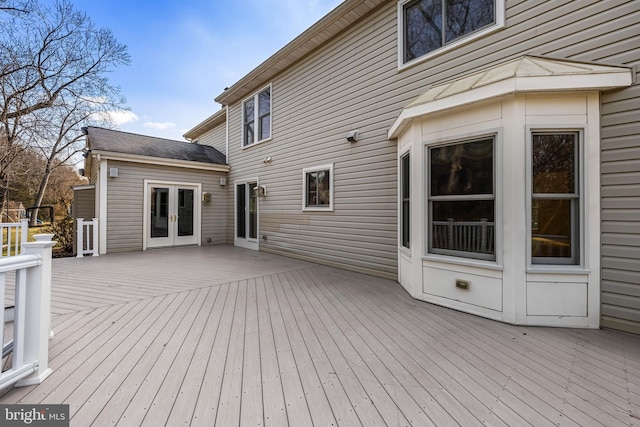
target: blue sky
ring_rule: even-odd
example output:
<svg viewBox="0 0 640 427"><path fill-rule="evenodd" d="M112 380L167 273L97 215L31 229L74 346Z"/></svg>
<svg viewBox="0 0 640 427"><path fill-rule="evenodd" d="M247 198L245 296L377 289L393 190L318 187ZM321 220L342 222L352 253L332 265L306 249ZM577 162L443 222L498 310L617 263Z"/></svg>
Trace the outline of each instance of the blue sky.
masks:
<svg viewBox="0 0 640 427"><path fill-rule="evenodd" d="M182 134L218 110L220 106L212 100L226 87L230 86L338 5L342 0L153 0L71 0L77 9L86 12L98 26L110 28L120 43L127 45L132 61L131 65L118 68L110 77L110 82L121 87L131 112L116 115L121 130L183 141Z"/></svg>

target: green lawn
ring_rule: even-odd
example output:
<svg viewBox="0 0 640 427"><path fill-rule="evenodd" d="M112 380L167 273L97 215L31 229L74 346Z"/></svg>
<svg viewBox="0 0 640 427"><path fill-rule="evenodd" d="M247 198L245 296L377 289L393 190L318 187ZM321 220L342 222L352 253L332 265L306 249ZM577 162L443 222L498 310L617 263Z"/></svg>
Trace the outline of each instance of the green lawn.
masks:
<svg viewBox="0 0 640 427"><path fill-rule="evenodd" d="M28 229L28 236L27 241L34 241L36 240L32 237L37 234L42 234L51 233L50 227L46 226L41 227L34 227ZM7 256L8 233L8 229L2 229L2 256ZM12 233L11 240L11 245L13 249L15 242L15 233Z"/></svg>

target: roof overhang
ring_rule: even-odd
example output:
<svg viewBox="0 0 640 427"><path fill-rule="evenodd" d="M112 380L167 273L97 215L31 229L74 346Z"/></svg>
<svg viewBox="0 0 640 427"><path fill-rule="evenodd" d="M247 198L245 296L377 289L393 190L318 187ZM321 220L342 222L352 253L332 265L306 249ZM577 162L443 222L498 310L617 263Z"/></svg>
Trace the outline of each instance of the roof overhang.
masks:
<svg viewBox="0 0 640 427"><path fill-rule="evenodd" d="M182 136L188 140L194 140L201 136L205 133L226 122L226 108L223 108L220 110L189 130Z"/></svg>
<svg viewBox="0 0 640 427"><path fill-rule="evenodd" d="M117 161L164 166L200 170L223 172L230 172L230 166L218 164L198 162L172 159L137 155L97 150L92 150L91 155L92 159L94 156L98 160L115 160Z"/></svg>
<svg viewBox="0 0 640 427"><path fill-rule="evenodd" d="M458 107L514 93L604 90L629 86L633 83L631 67L610 66L526 55L479 72L448 82L430 86L424 93L406 106L388 131L388 139L396 139L410 124L416 118Z"/></svg>

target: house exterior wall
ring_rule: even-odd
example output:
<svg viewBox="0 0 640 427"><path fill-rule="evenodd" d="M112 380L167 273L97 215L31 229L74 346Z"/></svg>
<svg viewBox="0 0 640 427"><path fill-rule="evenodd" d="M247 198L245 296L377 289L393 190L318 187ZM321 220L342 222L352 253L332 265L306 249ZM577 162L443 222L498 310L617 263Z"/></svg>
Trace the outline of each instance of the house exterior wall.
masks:
<svg viewBox="0 0 640 427"><path fill-rule="evenodd" d="M108 253L115 252L138 251L143 249L144 180L192 183L201 183L203 192L211 193L211 203L202 203L201 216L201 245L226 243L226 220L225 216L227 199L225 193L225 187L220 186L219 179L227 174L220 172L202 171L182 168L108 160L108 168L118 168L118 178L107 178L107 241L106 248Z"/></svg>
<svg viewBox="0 0 640 427"><path fill-rule="evenodd" d="M602 326L640 334L640 137L640 86L636 85L626 90L604 95L602 99L602 179ZM636 65L640 62L638 53L633 59L631 53L625 52L623 56ZM636 47L639 39L636 34Z"/></svg>
<svg viewBox="0 0 640 427"><path fill-rule="evenodd" d="M198 138L197 143L203 145L211 146L227 156L226 149L226 124L222 123L210 131L204 134Z"/></svg>
<svg viewBox="0 0 640 427"><path fill-rule="evenodd" d="M229 165L229 156L227 152L227 125L225 121L214 128L199 136L197 140L198 144L207 145L212 147L223 153L227 156L227 162ZM227 200L225 213L226 215L226 234L224 237L224 243L233 244L234 240L234 224L233 219L234 215L233 192L233 186L231 178L227 176L226 191Z"/></svg>
<svg viewBox="0 0 640 427"><path fill-rule="evenodd" d="M95 217L95 188L87 188L74 191L74 198L72 206L72 217L77 218L91 219Z"/></svg>
<svg viewBox="0 0 640 427"><path fill-rule="evenodd" d="M242 149L242 101L229 105L229 162L232 166L229 182L257 177L268 189L268 196L259 200L260 249L388 277L398 278L397 243L397 142L387 140L387 131L404 106L431 85L450 80L526 54L612 65L637 65L640 61L639 38L640 2L587 0L581 1L508 0L505 7L506 22L504 28L410 66L398 68L398 1L387 1L272 79L255 82L257 92L270 83L272 88L272 140ZM640 91L635 83L631 88L601 92L602 118L602 255L603 325L636 330L640 322L640 286L638 260L640 256L639 213L637 207L640 202L638 150ZM335 208L333 212L305 212L301 208L303 194L301 172L304 167L333 163L335 172ZM229 226L229 241L233 241L233 191L228 191ZM345 140L346 132L358 129L361 140L352 144ZM262 163L269 156L272 163Z"/></svg>
<svg viewBox="0 0 640 427"><path fill-rule="evenodd" d="M631 64L639 55L629 47L637 37L638 3L589 1L574 2L510 1L506 2L506 27L490 35L399 71L397 64L397 2L389 1L272 80L260 84L272 84L272 140L242 150L241 101L231 105L229 111L230 181L256 176L269 190L268 196L260 200L260 234L268 238L260 241L260 249L335 264L384 276L396 277L397 206L395 141L387 141L386 132L402 107L422 92L427 85L447 80L524 54L547 55L559 58L619 64ZM324 164L335 161L335 211L330 213L308 213L301 210L302 189L301 171L304 167ZM347 131L360 130L360 142L348 143L344 137ZM274 159L270 165L261 163L266 156Z"/></svg>

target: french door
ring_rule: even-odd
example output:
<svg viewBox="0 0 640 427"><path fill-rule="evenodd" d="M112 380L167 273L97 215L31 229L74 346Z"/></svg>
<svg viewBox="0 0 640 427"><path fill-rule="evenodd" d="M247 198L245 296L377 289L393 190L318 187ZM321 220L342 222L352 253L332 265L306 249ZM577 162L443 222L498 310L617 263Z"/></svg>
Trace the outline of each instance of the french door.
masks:
<svg viewBox="0 0 640 427"><path fill-rule="evenodd" d="M160 247L199 244L199 231L200 227L199 208L200 189L198 185L180 184L146 183L145 225L146 247Z"/></svg>
<svg viewBox="0 0 640 427"><path fill-rule="evenodd" d="M249 249L259 250L258 229L258 198L256 193L257 185L257 180L240 183L236 181L235 188L235 245Z"/></svg>

